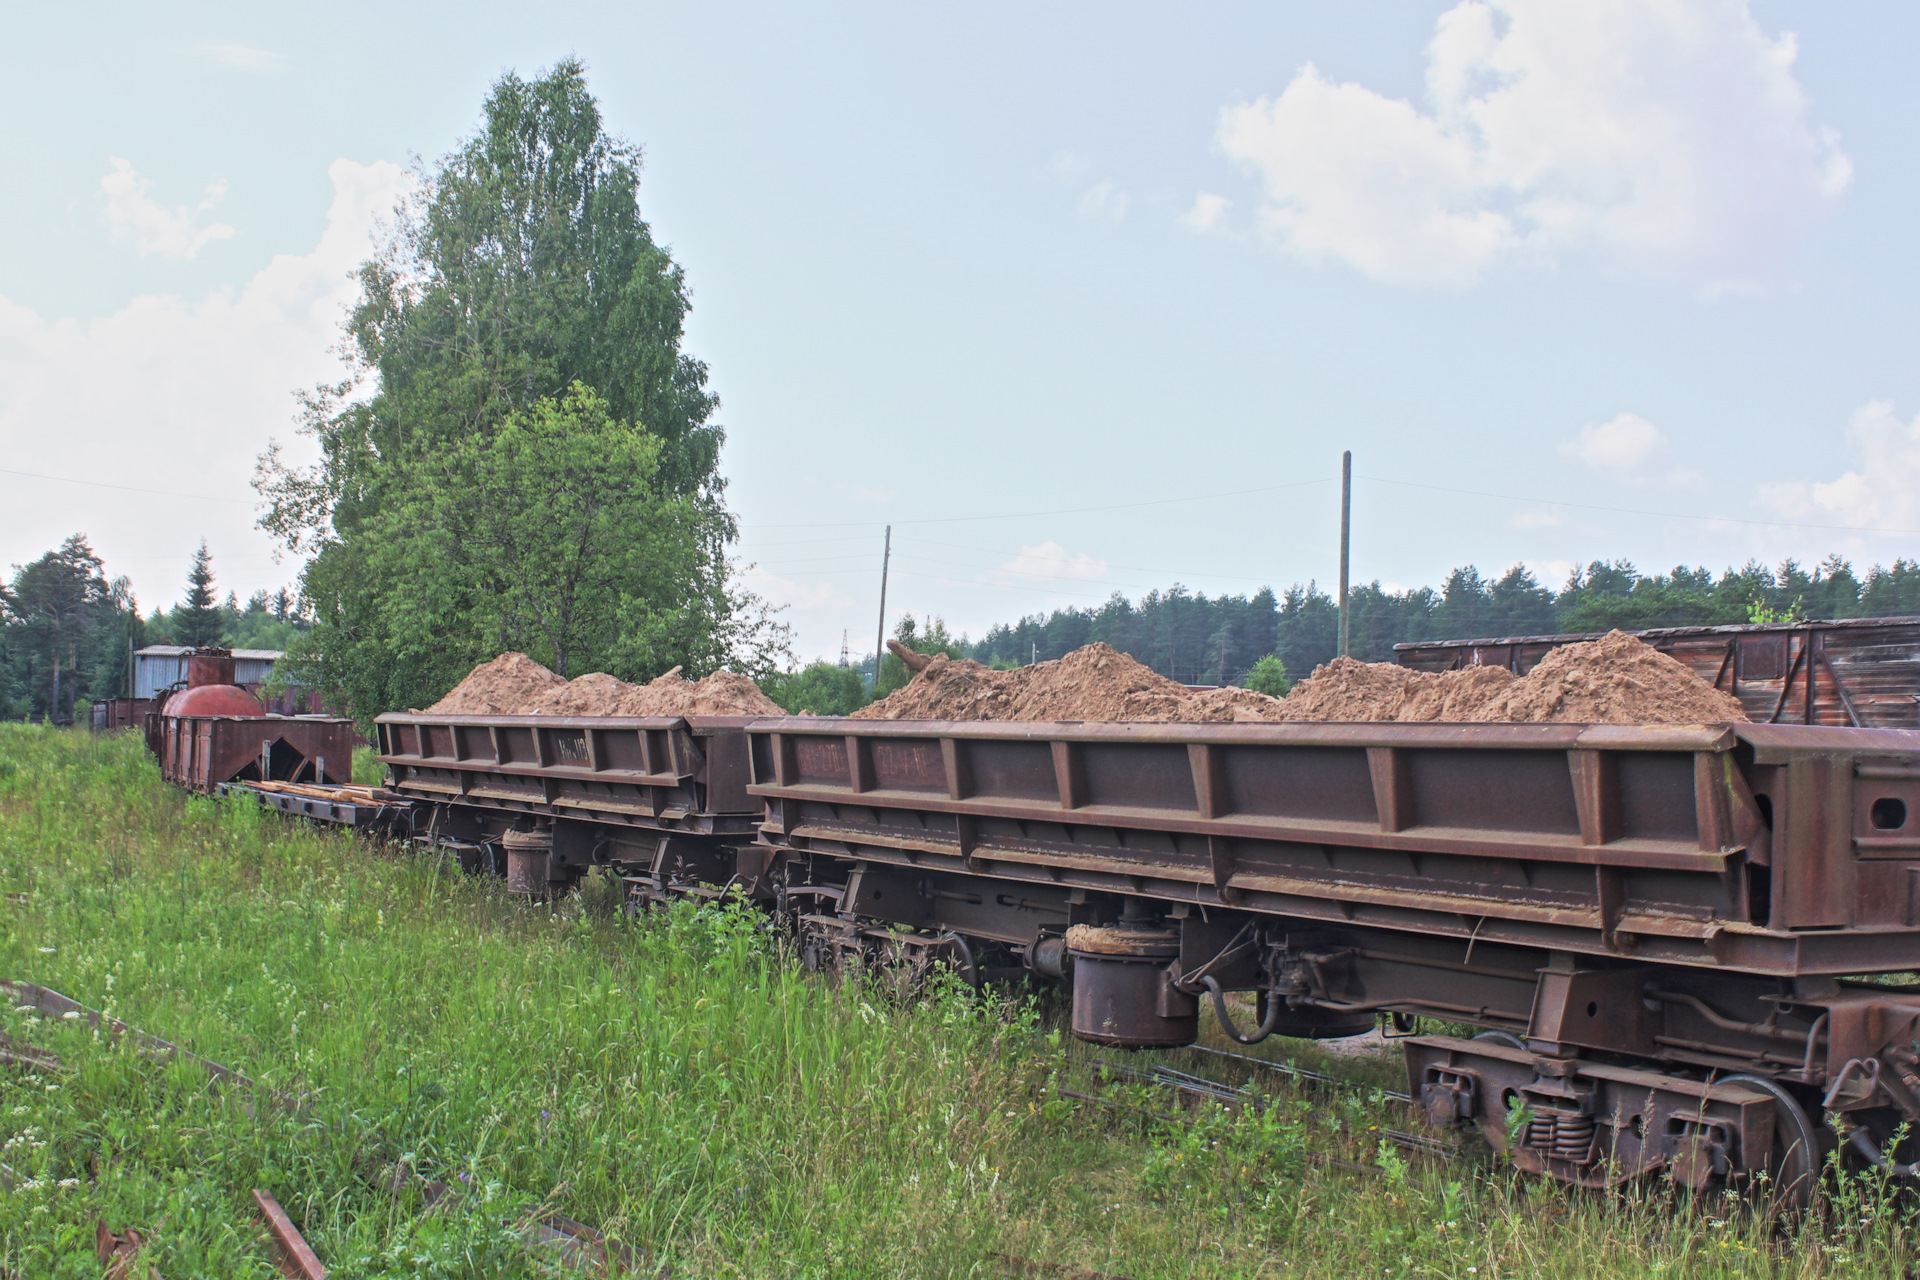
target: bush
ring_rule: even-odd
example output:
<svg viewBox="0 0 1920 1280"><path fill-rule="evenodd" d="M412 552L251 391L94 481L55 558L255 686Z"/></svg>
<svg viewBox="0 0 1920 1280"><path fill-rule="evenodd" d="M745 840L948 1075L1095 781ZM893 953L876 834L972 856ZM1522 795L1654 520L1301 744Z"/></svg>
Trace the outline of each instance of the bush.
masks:
<svg viewBox="0 0 1920 1280"><path fill-rule="evenodd" d="M1293 682L1289 678L1285 665L1277 655L1269 654L1259 659L1249 671L1243 681L1244 687L1273 697L1284 697L1290 691Z"/></svg>
<svg viewBox="0 0 1920 1280"><path fill-rule="evenodd" d="M840 716L848 714L862 706L867 696L864 683L858 671L820 660L797 672L774 676L762 682L762 692L790 713Z"/></svg>

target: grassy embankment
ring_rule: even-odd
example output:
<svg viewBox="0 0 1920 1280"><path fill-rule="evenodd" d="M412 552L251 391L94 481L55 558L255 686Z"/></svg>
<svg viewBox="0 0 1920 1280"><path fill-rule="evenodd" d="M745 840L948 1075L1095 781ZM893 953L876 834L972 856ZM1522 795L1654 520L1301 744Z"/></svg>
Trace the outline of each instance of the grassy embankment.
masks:
<svg viewBox="0 0 1920 1280"><path fill-rule="evenodd" d="M1368 1130L1411 1121L1365 1091L1274 1089L1272 1108L1234 1113L1133 1085L1126 1110L1078 1106L1050 1091L1065 1050L1031 1012L986 1009L956 993L908 1007L796 972L752 914L682 911L647 921L592 922L571 905L532 908L413 852L386 852L250 810L181 796L162 786L136 740L0 725L0 976L41 982L307 1100L295 1114L208 1089L196 1069L157 1065L76 1025L0 1012L7 1033L53 1049L73 1070L54 1077L0 1068L0 1158L26 1181L0 1200L0 1274L98 1277L90 1243L96 1220L149 1233L164 1277L275 1275L247 1195L256 1186L277 1195L337 1277L538 1275L514 1229L541 1205L599 1225L685 1276L1007 1276L1003 1254L1138 1277L1295 1276L1885 1276L1906 1270L1913 1215L1866 1182L1792 1232L1716 1203L1688 1206L1658 1188L1619 1198L1577 1193L1516 1176L1489 1158L1454 1164L1403 1159ZM456 1188L436 1209L388 1189L396 1164ZM1381 1083L1387 1067L1350 1068Z"/></svg>

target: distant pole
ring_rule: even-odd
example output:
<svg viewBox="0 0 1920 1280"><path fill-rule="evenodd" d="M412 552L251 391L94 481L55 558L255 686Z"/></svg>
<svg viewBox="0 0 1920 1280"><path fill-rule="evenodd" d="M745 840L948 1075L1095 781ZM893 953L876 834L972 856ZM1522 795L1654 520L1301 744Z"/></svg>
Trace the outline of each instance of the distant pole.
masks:
<svg viewBox="0 0 1920 1280"><path fill-rule="evenodd" d="M1343 457L1339 568L1339 656L1350 656L1350 612L1349 591L1351 504L1351 451L1344 451Z"/></svg>
<svg viewBox="0 0 1920 1280"><path fill-rule="evenodd" d="M877 693L881 673L882 661L885 650L885 614L887 579L890 560L890 542L891 526L887 525L883 555L883 568L880 595L880 609L877 633L874 679L874 688Z"/></svg>

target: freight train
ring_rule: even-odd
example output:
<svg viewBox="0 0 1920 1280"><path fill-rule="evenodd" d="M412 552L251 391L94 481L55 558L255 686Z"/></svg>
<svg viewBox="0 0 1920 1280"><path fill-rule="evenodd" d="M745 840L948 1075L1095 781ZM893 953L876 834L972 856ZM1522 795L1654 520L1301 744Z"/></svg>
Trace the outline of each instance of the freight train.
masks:
<svg viewBox="0 0 1920 1280"><path fill-rule="evenodd" d="M478 716L396 713L377 718L377 747L389 774L375 801L405 818L392 825L531 896L558 893L593 866L623 876L633 903L737 893L781 916L813 967L859 962L915 977L943 964L974 983L1028 977L1069 991L1073 1034L1100 1045L1147 1048L1194 1042L1203 1004L1233 1039L1353 1037L1384 1023L1404 1047L1411 1094L1435 1125L1475 1129L1519 1167L1594 1188L1658 1174L1695 1189L1758 1187L1788 1206L1808 1203L1830 1152L1910 1178L1920 1167L1902 1135L1920 1116L1920 985L1893 977L1920 969L1920 732L1799 723L1626 727L1555 724L1186 724L934 722L823 718Z"/></svg>

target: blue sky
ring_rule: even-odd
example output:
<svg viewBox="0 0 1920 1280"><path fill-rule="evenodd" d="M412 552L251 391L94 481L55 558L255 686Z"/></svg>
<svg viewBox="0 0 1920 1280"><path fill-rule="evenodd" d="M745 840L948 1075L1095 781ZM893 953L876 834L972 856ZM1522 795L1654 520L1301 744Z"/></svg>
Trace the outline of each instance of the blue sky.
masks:
<svg viewBox="0 0 1920 1280"><path fill-rule="evenodd" d="M895 523L890 612L940 613L958 630L1179 581L1210 594L1335 577L1339 451L1355 451L1355 576L1408 586L1525 560L1554 586L1574 562L1623 556L1648 569L1843 552L1862 564L1920 551L1920 388L1915 385L1916 26L1911 6L1640 2L1586 6L1451 4L839 6L819 13L783 5L43 6L11 15L0 87L0 562L20 562L82 529L149 606L178 596L192 546L207 536L223 585L245 593L294 578L251 524L251 462L270 437L291 440L295 390L328 376L347 275L415 156L439 157L473 126L489 82L578 54L614 130L645 148L643 211L687 270L695 302L687 346L711 365L730 439L723 462L756 589L788 605L803 657L872 645L882 525Z"/></svg>

